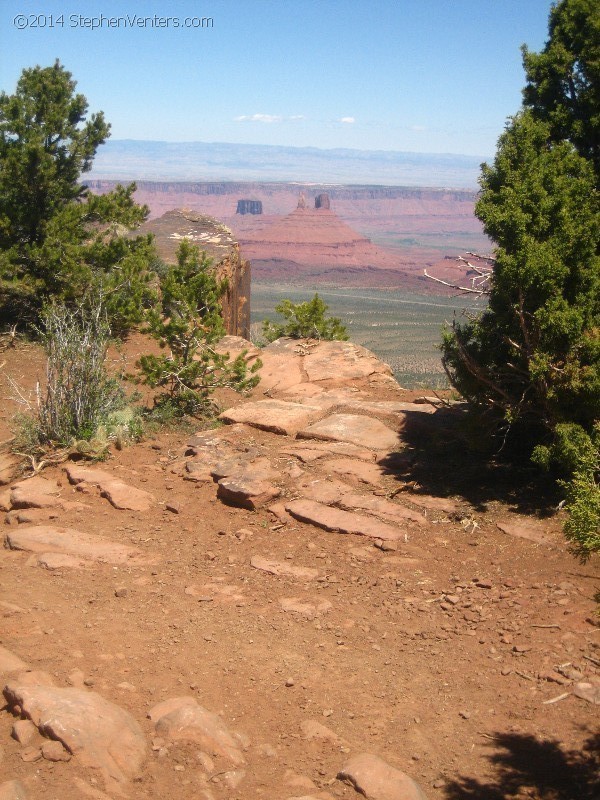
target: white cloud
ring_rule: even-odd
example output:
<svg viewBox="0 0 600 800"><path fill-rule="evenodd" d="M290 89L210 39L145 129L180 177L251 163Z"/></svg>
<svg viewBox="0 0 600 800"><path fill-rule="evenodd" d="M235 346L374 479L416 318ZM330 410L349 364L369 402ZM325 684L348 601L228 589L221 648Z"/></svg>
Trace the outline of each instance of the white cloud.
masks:
<svg viewBox="0 0 600 800"><path fill-rule="evenodd" d="M356 122L355 117L351 116L345 116L347 117L342 117L339 121L339 122L347 124L352 124Z"/></svg>
<svg viewBox="0 0 600 800"><path fill-rule="evenodd" d="M423 132L427 130L428 129L424 126L420 125L411 125L411 130L415 132Z"/></svg>
<svg viewBox="0 0 600 800"><path fill-rule="evenodd" d="M242 122L250 121L251 122L257 122L268 123L281 122L283 118L279 115L264 114L260 113L258 113L251 115L242 115L235 118L235 121Z"/></svg>

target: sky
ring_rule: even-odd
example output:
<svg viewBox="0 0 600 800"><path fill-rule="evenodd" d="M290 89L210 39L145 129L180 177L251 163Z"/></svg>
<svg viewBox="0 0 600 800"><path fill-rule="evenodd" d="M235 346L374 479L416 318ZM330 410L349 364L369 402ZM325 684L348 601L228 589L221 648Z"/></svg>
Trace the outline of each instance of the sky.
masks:
<svg viewBox="0 0 600 800"><path fill-rule="evenodd" d="M49 66L57 59L70 71L89 103L90 112L102 110L110 123L112 139L221 142L307 147L465 154L486 157L492 155L507 118L518 110L524 83L520 47L524 42L531 50L541 50L546 40L550 0L193 0L128 0L0 0L0 89L12 94L22 69L36 65Z"/></svg>

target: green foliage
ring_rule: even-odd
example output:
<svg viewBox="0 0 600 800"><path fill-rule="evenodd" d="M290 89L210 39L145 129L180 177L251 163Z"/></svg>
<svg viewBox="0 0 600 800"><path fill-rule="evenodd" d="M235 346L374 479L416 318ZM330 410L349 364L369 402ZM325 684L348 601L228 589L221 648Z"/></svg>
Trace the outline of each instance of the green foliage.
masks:
<svg viewBox="0 0 600 800"><path fill-rule="evenodd" d="M64 304L52 304L42 311L40 335L47 354L46 384L44 393L39 395L36 415L20 418L19 446L31 452L38 448L69 446L75 442L101 439L106 443L120 425L121 435L126 425L123 416L126 402L124 392L118 381L107 374L105 363L110 334L106 316L99 302L88 302L75 310L67 308Z"/></svg>
<svg viewBox="0 0 600 800"><path fill-rule="evenodd" d="M87 100L80 94L75 94L75 82L58 61L52 67L27 69L22 73L14 95L0 94L0 297L0 318L36 326L43 306L53 299L75 305L90 288L101 289L106 298L106 307L114 332L141 321L143 308L153 301L149 265L154 253L150 237L124 237L126 231L139 225L147 217L148 209L134 204L134 183L102 196L94 196L79 182L81 174L89 170L97 149L109 136L109 127L101 113L92 115L86 122Z"/></svg>
<svg viewBox="0 0 600 800"><path fill-rule="evenodd" d="M263 324L263 333L266 339L271 342L281 337L322 339L327 340L348 340L348 335L345 327L338 318L325 316L329 306L317 294L309 301L295 304L287 298L276 306L275 310L285 318L286 323L274 323L266 319Z"/></svg>
<svg viewBox="0 0 600 800"><path fill-rule="evenodd" d="M227 281L218 279L211 268L211 261L197 248L184 239L178 248L177 263L168 269L161 283L162 308L149 311L147 315L148 330L163 348L169 347L169 355L143 355L138 362L143 382L153 388L160 387L165 389L165 395L160 402L166 403L169 409L177 408L179 414L199 415L208 413L211 406L211 396L216 388L228 386L239 391L245 391L255 386L259 380L257 372L261 365L258 360L248 373L244 352L231 362L226 354L217 353L215 345L225 332L221 312L221 299L227 288Z"/></svg>
<svg viewBox="0 0 600 800"><path fill-rule="evenodd" d="M494 164L482 166L481 191L475 212L496 244L496 260L487 310L445 332L442 347L444 365L452 383L491 423L491 429L526 448L536 463L563 476L569 520L565 530L577 554L585 558L600 545L598 422L600 418L600 212L598 144L600 140L600 63L597 51L600 33L600 8L594 0L563 0L550 11L550 39L541 54L522 49L528 82L524 92L524 108L510 120L499 141Z"/></svg>

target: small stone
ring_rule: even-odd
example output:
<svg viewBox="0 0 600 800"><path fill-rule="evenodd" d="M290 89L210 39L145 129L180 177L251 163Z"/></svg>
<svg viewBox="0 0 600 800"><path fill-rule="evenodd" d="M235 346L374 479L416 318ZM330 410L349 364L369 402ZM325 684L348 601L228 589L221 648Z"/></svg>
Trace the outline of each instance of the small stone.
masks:
<svg viewBox="0 0 600 800"><path fill-rule="evenodd" d="M117 589L116 589L114 595L115 593L115 597L122 598L127 597L129 592L127 588L125 587L121 587Z"/></svg>
<svg viewBox="0 0 600 800"><path fill-rule="evenodd" d="M42 753L40 748L35 746L30 746L21 751L21 758L24 762L29 763L36 762L42 758Z"/></svg>
<svg viewBox="0 0 600 800"><path fill-rule="evenodd" d="M471 715L470 712L469 712L465 710L460 710L459 713L460 717L466 720L470 719Z"/></svg>
<svg viewBox="0 0 600 800"><path fill-rule="evenodd" d="M12 725L11 735L16 741L23 745L27 745L37 734L37 729L31 720L18 720Z"/></svg>
<svg viewBox="0 0 600 800"><path fill-rule="evenodd" d="M285 686L288 687L293 687L295 684L294 678L290 677L286 679Z"/></svg>
<svg viewBox="0 0 600 800"><path fill-rule="evenodd" d="M179 514L181 511L181 504L176 502L169 502L171 503L167 503L165 507L167 511L168 511L175 514Z"/></svg>
<svg viewBox="0 0 600 800"><path fill-rule="evenodd" d="M56 762L66 762L71 759L71 755L58 740L52 740L44 743L41 750L43 758L49 761Z"/></svg>

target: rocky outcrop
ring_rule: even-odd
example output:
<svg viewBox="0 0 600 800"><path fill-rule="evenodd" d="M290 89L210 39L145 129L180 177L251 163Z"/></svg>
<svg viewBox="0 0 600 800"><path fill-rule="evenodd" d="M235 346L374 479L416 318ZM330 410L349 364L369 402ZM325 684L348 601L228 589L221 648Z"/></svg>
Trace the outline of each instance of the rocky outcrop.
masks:
<svg viewBox="0 0 600 800"><path fill-rule="evenodd" d="M241 199L238 200L236 214L245 215L245 214L260 215L263 213L263 209L262 202L257 200Z"/></svg>
<svg viewBox="0 0 600 800"><path fill-rule="evenodd" d="M316 196L315 201L315 209L325 209L330 210L330 199L328 193L321 193Z"/></svg>
<svg viewBox="0 0 600 800"><path fill-rule="evenodd" d="M228 287L222 301L224 323L228 334L249 337L250 323L250 297L251 269L249 261L242 257L239 245L232 234L231 230L214 218L185 209L175 209L165 213L162 217L144 223L137 232L154 234L157 251L167 263L175 263L177 250L181 240L186 239L199 247L211 260L216 273L221 278L227 278Z"/></svg>

